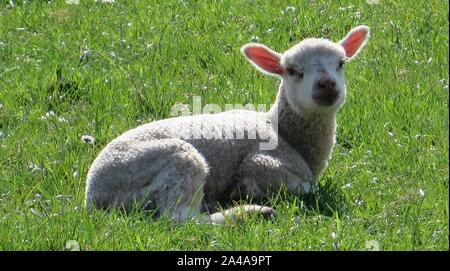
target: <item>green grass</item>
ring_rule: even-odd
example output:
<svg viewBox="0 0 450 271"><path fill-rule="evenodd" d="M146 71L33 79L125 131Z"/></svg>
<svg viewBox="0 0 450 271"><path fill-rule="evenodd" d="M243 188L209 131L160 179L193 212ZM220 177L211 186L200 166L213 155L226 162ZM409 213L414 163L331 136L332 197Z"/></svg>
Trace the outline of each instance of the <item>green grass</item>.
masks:
<svg viewBox="0 0 450 271"><path fill-rule="evenodd" d="M0 250L64 250L67 240L77 240L83 250L366 250L366 241L376 240L382 250L448 250L449 189L448 108L448 46L449 40L448 1L382 1L377 5L370 5L363 1L301 1L288 4L270 1L118 1L111 5L82 0L80 5L66 5L64 1L37 1L8 8L5 0L0 3ZM218 226L190 223L179 225L163 220L155 221L139 213L124 216L118 213L88 212L83 208L85 177L91 163L101 149L116 136L142 123L169 116L171 106L177 102L192 103L192 95L201 95L203 103L232 104L271 104L276 96L277 79L260 74L247 63L238 50L243 44L257 40L281 52L306 37L320 36L338 41L353 27L364 23L371 28L371 38L359 57L346 66L348 99L338 116L338 139L330 165L321 177L319 194L312 198L276 197L271 202L280 214L274 221L262 221L254 217L237 224ZM59 89L56 74L58 67L62 68L62 76L76 84L72 89ZM92 135L96 140L94 145L82 143L81 135ZM89 50L90 54L80 62L80 57ZM56 115L43 118L51 110ZM294 6L295 10L285 10L288 5Z"/></svg>

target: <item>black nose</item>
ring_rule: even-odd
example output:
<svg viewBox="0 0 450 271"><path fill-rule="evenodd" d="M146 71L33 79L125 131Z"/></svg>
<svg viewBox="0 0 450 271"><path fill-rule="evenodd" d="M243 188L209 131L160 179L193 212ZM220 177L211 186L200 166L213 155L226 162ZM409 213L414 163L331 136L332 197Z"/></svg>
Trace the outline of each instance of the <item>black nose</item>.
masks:
<svg viewBox="0 0 450 271"><path fill-rule="evenodd" d="M318 88L327 89L334 89L336 87L336 83L333 79L327 78L323 79L322 79L317 82L317 86Z"/></svg>
<svg viewBox="0 0 450 271"><path fill-rule="evenodd" d="M322 78L316 82L313 92L312 97L317 104L323 106L330 106L334 104L337 100L339 96L339 92L336 88L336 83L333 79L329 78Z"/></svg>

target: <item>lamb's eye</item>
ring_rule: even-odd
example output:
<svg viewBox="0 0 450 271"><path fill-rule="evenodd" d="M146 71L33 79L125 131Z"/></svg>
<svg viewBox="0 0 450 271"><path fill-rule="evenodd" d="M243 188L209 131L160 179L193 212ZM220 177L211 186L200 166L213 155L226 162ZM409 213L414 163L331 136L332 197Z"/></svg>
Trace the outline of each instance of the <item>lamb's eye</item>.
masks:
<svg viewBox="0 0 450 271"><path fill-rule="evenodd" d="M296 72L294 68L290 67L291 68L287 68L287 70L286 70L290 76L292 76L296 74Z"/></svg>
<svg viewBox="0 0 450 271"><path fill-rule="evenodd" d="M291 67L289 68L286 69L286 70L290 76L297 76L301 79L303 79L304 74L303 71L299 71Z"/></svg>
<svg viewBox="0 0 450 271"><path fill-rule="evenodd" d="M342 69L345 63L345 61L344 60L340 60L338 64L338 69Z"/></svg>

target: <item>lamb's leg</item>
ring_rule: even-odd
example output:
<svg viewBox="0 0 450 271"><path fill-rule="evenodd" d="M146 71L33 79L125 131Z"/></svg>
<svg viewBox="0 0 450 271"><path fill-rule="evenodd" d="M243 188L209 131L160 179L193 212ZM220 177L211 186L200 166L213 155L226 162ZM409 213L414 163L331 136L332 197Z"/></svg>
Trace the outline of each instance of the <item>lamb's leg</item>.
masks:
<svg viewBox="0 0 450 271"><path fill-rule="evenodd" d="M208 221L215 224L225 224L227 220L232 220L236 221L242 219L244 215L249 215L256 214L260 215L265 218L269 219L274 218L276 214L275 210L269 207L257 205L244 205L242 206L238 206L225 210L222 212L218 212L211 214L207 220Z"/></svg>
<svg viewBox="0 0 450 271"><path fill-rule="evenodd" d="M278 193L281 186L286 187L289 192L295 194L303 194L310 193L314 182L312 174L308 166L301 156L297 153L280 145L279 150L273 151L257 151L248 155L242 163L237 174L236 185L232 187L229 197L234 200L251 198L257 202L265 200L272 194Z"/></svg>
<svg viewBox="0 0 450 271"><path fill-rule="evenodd" d="M104 208L119 207L127 210L137 203L142 207L148 209L156 209L163 215L167 215L179 222L192 218L199 215L203 196L203 187L208 171L208 167L204 158L191 144L179 139L162 139L144 142L114 141L105 148L94 162L88 174L86 193L86 207Z"/></svg>

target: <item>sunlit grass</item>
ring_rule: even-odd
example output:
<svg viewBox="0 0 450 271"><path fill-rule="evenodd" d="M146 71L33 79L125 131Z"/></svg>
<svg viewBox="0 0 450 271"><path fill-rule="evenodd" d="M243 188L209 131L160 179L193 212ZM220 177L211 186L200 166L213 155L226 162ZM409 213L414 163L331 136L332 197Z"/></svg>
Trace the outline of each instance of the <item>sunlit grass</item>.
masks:
<svg viewBox="0 0 450 271"><path fill-rule="evenodd" d="M382 250L448 250L448 244L448 6L448 1L382 1L377 5L370 5L363 1L304 1L288 4L271 1L116 1L111 5L82 0L79 5L68 5L63 1L34 1L7 7L3 0L0 9L0 250L63 250L68 240L77 240L83 250L365 250L367 241L376 240ZM177 102L191 104L193 95L202 96L202 103L233 104L272 104L276 95L277 79L261 75L246 62L239 52L240 46L251 41L263 43L278 51L283 51L304 38L314 36L340 40L352 27L366 23L371 29L372 36L363 52L346 67L348 98L338 117L338 137L332 161L321 178L320 189L316 197L302 198L282 194L270 201L280 214L274 221L264 221L252 216L241 223L218 226L190 223L176 225L164 219L156 221L140 213L126 215L96 211L88 213L83 207L86 174L95 156L111 140L125 131L142 123L169 116L171 106Z"/></svg>

